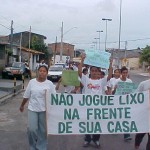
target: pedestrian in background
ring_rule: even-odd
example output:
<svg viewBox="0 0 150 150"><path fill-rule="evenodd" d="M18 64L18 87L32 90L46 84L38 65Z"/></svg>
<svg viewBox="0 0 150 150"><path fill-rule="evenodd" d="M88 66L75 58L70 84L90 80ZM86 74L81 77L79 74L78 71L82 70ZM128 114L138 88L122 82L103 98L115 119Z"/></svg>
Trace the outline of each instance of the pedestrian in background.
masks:
<svg viewBox="0 0 150 150"><path fill-rule="evenodd" d="M120 69L115 69L114 72L113 78L112 78L108 81L108 85L107 85L110 96L111 94L114 95L115 91L114 89L118 79L120 78Z"/></svg>
<svg viewBox="0 0 150 150"><path fill-rule="evenodd" d="M30 79L32 79L31 70L30 70L28 61L25 59L24 65L25 63L25 69L26 73L28 73Z"/></svg>
<svg viewBox="0 0 150 150"><path fill-rule="evenodd" d="M28 105L28 126L27 130L29 143L30 150L46 150L47 148L47 144L46 125L46 107L45 109L46 90L50 91L55 93L55 86L51 81L47 80L48 68L46 65L39 65L38 70L38 77L34 79L30 80L24 94L22 104L21 102L20 111L22 112L24 111L24 107L27 102L29 102Z"/></svg>

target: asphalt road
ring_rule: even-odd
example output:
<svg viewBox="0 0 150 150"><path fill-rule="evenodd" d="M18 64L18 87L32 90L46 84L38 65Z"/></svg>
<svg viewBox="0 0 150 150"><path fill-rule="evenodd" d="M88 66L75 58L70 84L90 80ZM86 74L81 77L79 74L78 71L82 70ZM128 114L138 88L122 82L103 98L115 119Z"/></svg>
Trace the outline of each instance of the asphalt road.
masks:
<svg viewBox="0 0 150 150"><path fill-rule="evenodd" d="M19 107L22 100L22 97L23 93L21 93L9 100L7 104L0 106L0 150L28 150L28 143L26 131L27 123L27 108L24 113L20 113L19 111ZM57 136L53 135L49 135L48 138L48 150L91 150L96 149L93 143L91 143L91 146L87 148L82 147L84 140L84 136L82 135L61 135ZM134 139L135 135L133 133L132 138L133 138L131 142L125 142L123 139L123 135L102 135L100 140L101 146L99 149L104 150L134 150ZM145 77L138 75L131 75L130 78L135 82L138 84L139 82L147 79L149 77ZM145 150L145 146L147 141L147 136L145 136L139 150ZM26 79L26 85L28 81Z"/></svg>

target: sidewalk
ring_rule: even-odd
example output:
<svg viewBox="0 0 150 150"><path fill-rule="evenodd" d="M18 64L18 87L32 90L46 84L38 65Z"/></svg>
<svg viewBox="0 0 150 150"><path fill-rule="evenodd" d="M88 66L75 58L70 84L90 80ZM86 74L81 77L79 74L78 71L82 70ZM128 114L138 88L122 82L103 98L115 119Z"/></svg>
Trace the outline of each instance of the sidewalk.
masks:
<svg viewBox="0 0 150 150"><path fill-rule="evenodd" d="M23 90L22 87L22 81L18 81L17 79L16 83L16 87L14 87L14 80L6 79L0 79L0 105L2 105L6 103L7 103L8 100L13 96L14 96L19 92ZM14 93L14 88L16 91L16 93Z"/></svg>
<svg viewBox="0 0 150 150"><path fill-rule="evenodd" d="M129 70L129 73L131 73L143 76L150 76L148 72L141 70L143 69L138 69L136 70Z"/></svg>
<svg viewBox="0 0 150 150"><path fill-rule="evenodd" d="M0 106L4 100L5 102L5 99L7 99L13 96L14 94L14 80L6 79L0 79ZM16 94L24 89L22 89L23 83L21 80L16 80ZM33 78L36 77L36 73L34 72L32 72L32 76ZM26 80L25 78L24 83Z"/></svg>

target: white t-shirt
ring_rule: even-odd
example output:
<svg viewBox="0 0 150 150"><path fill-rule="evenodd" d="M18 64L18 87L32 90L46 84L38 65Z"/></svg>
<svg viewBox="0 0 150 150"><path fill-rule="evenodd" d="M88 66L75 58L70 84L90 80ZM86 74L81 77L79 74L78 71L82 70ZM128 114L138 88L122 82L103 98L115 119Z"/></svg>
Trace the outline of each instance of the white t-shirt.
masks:
<svg viewBox="0 0 150 150"><path fill-rule="evenodd" d="M150 89L150 79L148 80L142 81L139 85L137 89L137 92L140 92L145 91Z"/></svg>
<svg viewBox="0 0 150 150"><path fill-rule="evenodd" d="M119 79L116 80L116 85L120 82L125 82L132 83L132 80L127 78L126 79L125 81L124 81L119 78ZM124 95L124 94L123 93L123 95Z"/></svg>
<svg viewBox="0 0 150 150"><path fill-rule="evenodd" d="M111 88L114 88L117 83L119 78L117 78L117 79L113 77L114 78L112 78L108 81L107 86Z"/></svg>
<svg viewBox="0 0 150 150"><path fill-rule="evenodd" d="M55 90L55 86L51 81L47 80L46 80L43 82L38 82L35 77L35 79L30 80L25 92L23 98L28 98L29 100L28 109L32 111L39 112L44 111L46 110L45 105L45 90L49 90L48 91L53 93L57 92Z"/></svg>
<svg viewBox="0 0 150 150"><path fill-rule="evenodd" d="M73 69L74 71L78 71L78 67L74 65L73 64Z"/></svg>
<svg viewBox="0 0 150 150"><path fill-rule="evenodd" d="M65 93L71 93L71 91L72 91L76 88L73 86L65 86Z"/></svg>
<svg viewBox="0 0 150 150"><path fill-rule="evenodd" d="M94 80L90 78L89 79L86 75L82 74L81 83L83 84L84 88L84 94L104 94L104 87L106 86L107 82L107 77L105 77L101 79Z"/></svg>

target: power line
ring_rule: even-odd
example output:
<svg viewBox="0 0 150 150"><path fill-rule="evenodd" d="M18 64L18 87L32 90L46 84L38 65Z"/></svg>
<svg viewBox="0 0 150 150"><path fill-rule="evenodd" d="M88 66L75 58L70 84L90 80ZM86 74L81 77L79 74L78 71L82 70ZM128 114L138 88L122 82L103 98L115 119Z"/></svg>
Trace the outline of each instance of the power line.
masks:
<svg viewBox="0 0 150 150"><path fill-rule="evenodd" d="M133 39L131 40L119 41L121 42L127 42L125 41L129 42L132 42L146 40L150 40L150 38L141 38L137 39ZM92 44L92 42L86 42L84 43L76 42L73 44ZM106 42L108 43L117 43L118 41L114 41L112 42ZM104 44L105 42L101 42L101 44Z"/></svg>
<svg viewBox="0 0 150 150"><path fill-rule="evenodd" d="M0 24L2 26L10 30L12 29L2 24Z"/></svg>
<svg viewBox="0 0 150 150"><path fill-rule="evenodd" d="M23 28L27 28L26 29L30 27L26 26L25 26L21 24L15 22L16 27L19 28L19 26ZM11 21L10 17L9 19L1 15L0 16L1 17L9 22L11 22ZM44 30L40 30L38 29L34 28L31 30L38 31L42 31ZM4 26L3 24L2 26ZM5 25L5 27L6 27L6 26ZM8 27L7 28L8 30Z"/></svg>
<svg viewBox="0 0 150 150"><path fill-rule="evenodd" d="M150 38L137 38L139 39L135 39L120 41L121 42L127 42L125 41L129 42L132 42L145 40L149 40ZM92 42L86 42L84 43L76 42L73 44L92 44ZM27 28L28 30L28 27L20 24L19 23L15 23L15 24L24 28ZM11 22L11 20L1 15L0 16L1 17L10 22ZM2 24L0 24L2 26L10 30L11 30L11 28L6 26ZM44 31L42 30L41 30L33 28L32 31ZM108 43L116 43L119 41L113 41L111 42L106 42ZM101 42L99 43L104 44L105 42ZM17 34L16 29L14 29L14 30Z"/></svg>
<svg viewBox="0 0 150 150"><path fill-rule="evenodd" d="M11 19L9 19L1 15L0 16L1 17L7 21L10 22Z"/></svg>

